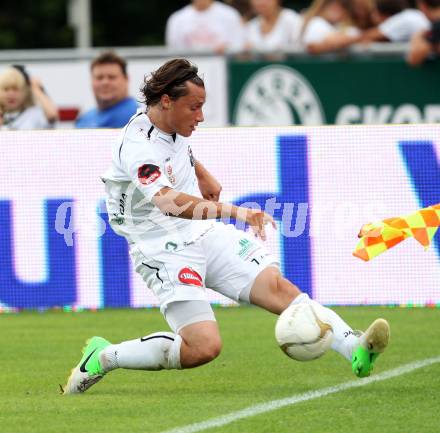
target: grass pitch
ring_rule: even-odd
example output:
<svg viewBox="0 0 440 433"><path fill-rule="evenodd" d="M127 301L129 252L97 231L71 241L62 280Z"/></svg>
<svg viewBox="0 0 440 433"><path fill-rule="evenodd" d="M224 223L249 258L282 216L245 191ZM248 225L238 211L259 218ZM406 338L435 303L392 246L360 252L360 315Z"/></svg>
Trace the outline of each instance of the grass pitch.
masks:
<svg viewBox="0 0 440 433"><path fill-rule="evenodd" d="M317 361L301 363L288 359L276 345L273 334L276 317L254 307L220 308L215 310L223 336L224 348L219 358L210 364L193 370L149 372L116 370L82 396L59 396L59 383L64 384L71 368L79 361L84 340L93 335L101 335L114 342L135 338L168 328L158 310L109 310L97 312L70 313L50 312L42 314L31 312L0 316L0 360L0 433L153 433L158 433L211 419L251 406L355 380L348 363L338 354L330 352ZM431 365L391 379L336 393L233 422L223 426L201 431L237 433L432 433L440 431L440 363ZM413 309L355 307L335 309L355 328L364 330L375 317L385 317L391 323L391 345L377 363L376 374L410 362L440 355L439 343L440 311L436 309Z"/></svg>

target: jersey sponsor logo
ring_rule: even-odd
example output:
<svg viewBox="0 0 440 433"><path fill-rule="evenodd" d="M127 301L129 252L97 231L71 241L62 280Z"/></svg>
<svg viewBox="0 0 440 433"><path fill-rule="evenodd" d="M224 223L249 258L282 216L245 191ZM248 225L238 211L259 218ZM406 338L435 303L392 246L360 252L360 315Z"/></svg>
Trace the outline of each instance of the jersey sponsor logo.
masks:
<svg viewBox="0 0 440 433"><path fill-rule="evenodd" d="M178 278L181 283L189 285L193 285L201 287L203 286L203 280L201 276L196 271L189 267L185 267L180 270L178 274Z"/></svg>
<svg viewBox="0 0 440 433"><path fill-rule="evenodd" d="M141 183L145 185L149 185L155 181L160 177L161 173L159 167L155 165L151 164L145 164L138 168L138 178Z"/></svg>
<svg viewBox="0 0 440 433"><path fill-rule="evenodd" d="M124 224L125 220L124 218L115 213L113 214L114 218L110 219L114 222L119 225L120 225Z"/></svg>
<svg viewBox="0 0 440 433"><path fill-rule="evenodd" d="M166 158L168 159L165 162L165 167L164 167L168 178L171 184L174 185L176 184L176 179L174 174L173 173L173 169L169 161L170 161L170 158Z"/></svg>

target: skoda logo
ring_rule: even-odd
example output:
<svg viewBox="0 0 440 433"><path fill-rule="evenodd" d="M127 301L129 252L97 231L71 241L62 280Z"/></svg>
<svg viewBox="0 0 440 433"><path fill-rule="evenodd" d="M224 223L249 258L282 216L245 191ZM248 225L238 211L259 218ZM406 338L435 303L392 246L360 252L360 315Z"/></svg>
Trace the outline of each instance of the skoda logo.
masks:
<svg viewBox="0 0 440 433"><path fill-rule="evenodd" d="M251 76L242 89L237 101L234 117L234 124L244 126L268 126L301 124L306 125L319 125L325 123L325 116L318 96L307 79L294 69L286 66L276 65L262 68Z"/></svg>

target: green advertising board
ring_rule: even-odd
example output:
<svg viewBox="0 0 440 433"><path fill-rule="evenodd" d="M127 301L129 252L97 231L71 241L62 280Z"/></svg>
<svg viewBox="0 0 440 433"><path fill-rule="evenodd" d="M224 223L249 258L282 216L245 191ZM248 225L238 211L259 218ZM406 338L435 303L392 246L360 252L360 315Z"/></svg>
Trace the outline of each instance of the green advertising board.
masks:
<svg viewBox="0 0 440 433"><path fill-rule="evenodd" d="M430 62L418 68L407 66L403 54L397 55L338 57L293 57L277 62L228 60L229 88L229 110L231 123L237 125L283 125L302 124L306 125L321 124L349 124L362 123L366 124L440 122L440 61Z"/></svg>

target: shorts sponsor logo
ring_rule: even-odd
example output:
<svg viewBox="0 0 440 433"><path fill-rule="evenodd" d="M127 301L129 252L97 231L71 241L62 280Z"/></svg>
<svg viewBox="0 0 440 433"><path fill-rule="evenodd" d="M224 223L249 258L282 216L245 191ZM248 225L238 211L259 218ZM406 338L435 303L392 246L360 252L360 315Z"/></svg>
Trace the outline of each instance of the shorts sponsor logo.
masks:
<svg viewBox="0 0 440 433"><path fill-rule="evenodd" d="M246 261L257 252L261 248L258 244L254 243L249 240L245 238L242 238L239 242L240 248L238 252L238 256L244 260Z"/></svg>
<svg viewBox="0 0 440 433"><path fill-rule="evenodd" d="M169 241L165 244L165 249L168 251L176 251L178 246L175 242Z"/></svg>
<svg viewBox="0 0 440 433"><path fill-rule="evenodd" d="M201 276L196 271L189 267L185 267L180 270L178 274L178 278L181 283L189 285L193 285L201 287L203 286L203 280Z"/></svg>
<svg viewBox="0 0 440 433"><path fill-rule="evenodd" d="M149 185L155 181L160 177L161 173L159 167L155 165L151 164L145 164L138 168L138 178L141 183L145 185Z"/></svg>
<svg viewBox="0 0 440 433"><path fill-rule="evenodd" d="M243 258L247 255L254 245L252 242L247 239L244 238L239 241L240 249L238 253L239 257Z"/></svg>

